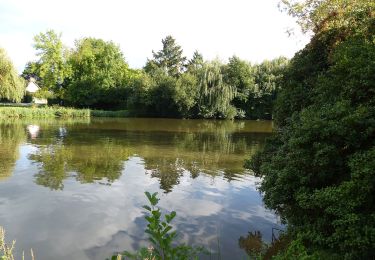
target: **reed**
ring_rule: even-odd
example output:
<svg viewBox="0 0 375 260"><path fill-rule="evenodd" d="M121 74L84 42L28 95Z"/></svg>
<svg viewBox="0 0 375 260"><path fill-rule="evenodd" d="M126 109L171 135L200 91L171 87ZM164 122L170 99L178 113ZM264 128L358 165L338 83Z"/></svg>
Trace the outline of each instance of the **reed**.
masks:
<svg viewBox="0 0 375 260"><path fill-rule="evenodd" d="M14 239L11 243L7 243L5 237L5 231L1 225L0 227L0 260L15 260L14 253L13 255L13 251L15 248L15 241ZM31 260L35 260L34 252L31 248L30 251ZM22 260L25 260L25 254L23 250L22 255Z"/></svg>
<svg viewBox="0 0 375 260"><path fill-rule="evenodd" d="M15 244L15 241L12 241L10 244L5 241L5 232L3 228L3 227L0 226L0 259L5 260L14 260L13 252Z"/></svg>

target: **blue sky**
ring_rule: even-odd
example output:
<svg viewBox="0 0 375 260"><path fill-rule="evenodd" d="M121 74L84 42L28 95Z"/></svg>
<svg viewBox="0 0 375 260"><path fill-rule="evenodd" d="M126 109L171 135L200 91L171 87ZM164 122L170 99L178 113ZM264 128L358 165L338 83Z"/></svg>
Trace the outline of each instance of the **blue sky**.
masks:
<svg viewBox="0 0 375 260"><path fill-rule="evenodd" d="M20 72L27 61L35 60L35 51L32 46L34 34L51 29L62 33L62 41L69 47L74 47L74 40L84 37L96 37L114 41L119 44L130 66L139 68L143 66L147 58L152 56L152 50L159 50L161 46L161 39L168 35L172 35L183 48L185 55L189 58L195 49L201 52L207 60L218 57L225 61L229 57L235 55L252 62L259 62L265 59L271 59L282 55L290 57L307 43L308 36L301 34L294 20L286 14L279 11L278 0L141 0L134 1L122 0L108 0L104 1L88 0L66 0L62 1L42 0L0 0L0 46L4 47ZM286 33L286 29L294 29L295 34L290 36Z"/></svg>

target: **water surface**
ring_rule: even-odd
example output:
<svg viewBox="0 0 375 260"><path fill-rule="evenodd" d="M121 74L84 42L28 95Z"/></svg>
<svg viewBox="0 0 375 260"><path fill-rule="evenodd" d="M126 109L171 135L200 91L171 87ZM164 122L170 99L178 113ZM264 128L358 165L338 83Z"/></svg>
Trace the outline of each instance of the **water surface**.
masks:
<svg viewBox="0 0 375 260"><path fill-rule="evenodd" d="M160 206L166 211L176 210L178 214L174 223L181 241L193 245L203 245L215 252L220 251L221 259L237 259L245 257L247 253L239 246L239 237L246 237L248 231L261 231L265 240L270 240L273 227L280 227L277 217L265 208L255 185L260 181L243 168L244 160L261 147L265 139L272 132L272 123L264 121L216 121L160 119L93 119L80 121L66 120L13 121L0 122L0 223L7 231L8 239L16 239L18 257L23 250L33 249L37 259L104 259L116 251L136 249L146 244L144 213L141 206L146 203L144 191L159 192L161 199Z"/></svg>

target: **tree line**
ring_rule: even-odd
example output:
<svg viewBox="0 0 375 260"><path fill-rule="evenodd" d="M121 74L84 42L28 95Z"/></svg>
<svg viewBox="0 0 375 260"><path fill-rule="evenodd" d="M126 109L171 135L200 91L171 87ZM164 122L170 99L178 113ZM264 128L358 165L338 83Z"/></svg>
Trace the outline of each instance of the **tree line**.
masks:
<svg viewBox="0 0 375 260"><path fill-rule="evenodd" d="M41 88L38 95L49 99L50 103L62 104L68 106L109 110L118 110L127 109L137 116L188 118L229 118L271 119L273 112L273 104L277 94L281 87L280 82L283 72L288 65L288 59L281 57L255 65L236 56L231 57L226 64L218 59L209 61L204 59L201 53L196 50L189 60L183 54L183 50L172 36L165 37L162 41L162 50L152 52L152 58L148 60L142 69L131 69L123 56L119 46L112 42L94 38L83 38L76 41L74 48L68 48L62 43L61 35L52 30L48 30L35 36L33 45L36 51L37 60L28 62L22 74L23 79L34 77ZM8 87L0 83L0 98L16 101L20 100L23 94L21 88ZM1 89L13 89L14 94L2 94ZM2 59L10 63L3 50Z"/></svg>

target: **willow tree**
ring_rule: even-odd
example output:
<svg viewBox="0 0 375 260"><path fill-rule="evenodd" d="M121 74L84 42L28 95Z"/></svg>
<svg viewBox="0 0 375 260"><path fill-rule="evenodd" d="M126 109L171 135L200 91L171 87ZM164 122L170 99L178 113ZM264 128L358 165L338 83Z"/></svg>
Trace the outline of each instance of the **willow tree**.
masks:
<svg viewBox="0 0 375 260"><path fill-rule="evenodd" d="M25 89L24 82L22 78L18 76L17 72L8 56L7 55L4 49L0 48L0 99L4 99L16 102L20 102L24 95Z"/></svg>
<svg viewBox="0 0 375 260"><path fill-rule="evenodd" d="M222 65L219 61L215 60L204 65L202 70L199 76L199 90L198 104L199 112L200 116L207 118L217 117L222 118L227 118L231 119L235 117L237 113L236 108L231 105L231 101L232 101L236 94L236 89L230 85L226 84L223 78Z"/></svg>

